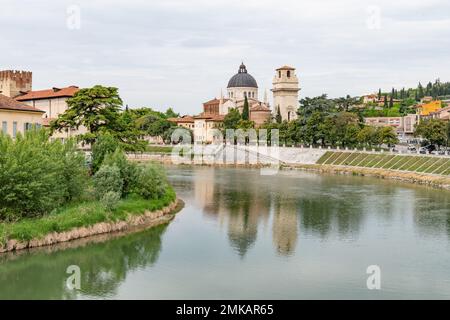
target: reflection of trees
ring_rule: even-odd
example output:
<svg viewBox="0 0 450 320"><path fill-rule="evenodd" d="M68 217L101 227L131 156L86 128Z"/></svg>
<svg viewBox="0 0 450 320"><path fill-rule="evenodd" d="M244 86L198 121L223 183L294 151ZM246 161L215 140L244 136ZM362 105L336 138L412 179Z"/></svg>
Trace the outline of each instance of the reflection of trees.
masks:
<svg viewBox="0 0 450 320"><path fill-rule="evenodd" d="M66 280L70 275L66 273L67 266L76 265L81 268L81 294L90 296L103 297L113 296L121 282L125 279L128 272L135 269L153 265L157 261L161 247L161 238L166 229L167 225L162 225L144 231L127 235L101 243L91 244L81 247L53 252L49 254L42 251L37 251L21 256L16 259L7 260L0 263L0 299L65 299L76 298L76 292L66 288Z"/></svg>
<svg viewBox="0 0 450 320"><path fill-rule="evenodd" d="M450 192L445 190L426 189L426 191L423 191L415 196L414 219L414 224L422 234L433 237L439 234L445 233L449 239L450 237Z"/></svg>
<svg viewBox="0 0 450 320"><path fill-rule="evenodd" d="M272 228L273 236L273 242L279 254L287 256L294 254L297 242L298 234L298 217L297 208L291 202L285 202L284 206L282 197L275 197L274 201L273 224Z"/></svg>

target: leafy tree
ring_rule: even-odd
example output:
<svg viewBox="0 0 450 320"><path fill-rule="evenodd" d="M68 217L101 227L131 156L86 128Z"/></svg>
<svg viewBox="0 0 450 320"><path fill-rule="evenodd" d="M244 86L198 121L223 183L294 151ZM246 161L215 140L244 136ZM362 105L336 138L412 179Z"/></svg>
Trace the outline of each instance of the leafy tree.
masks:
<svg viewBox="0 0 450 320"><path fill-rule="evenodd" d="M416 136L420 136L425 139L429 141L431 144L435 144L439 146L447 144L448 139L448 135L447 130L448 130L448 126L445 121L438 119L431 119L429 120L422 120L416 125L414 135Z"/></svg>
<svg viewBox="0 0 450 320"><path fill-rule="evenodd" d="M145 199L158 199L163 197L167 192L169 186L165 172L162 167L156 164L151 163L138 167L139 172L138 174L138 178L134 187L133 192L141 196Z"/></svg>
<svg viewBox="0 0 450 320"><path fill-rule="evenodd" d="M228 113L229 114L225 115L223 122L224 126L224 129L235 129L241 119L241 116L239 112L236 108L231 108Z"/></svg>
<svg viewBox="0 0 450 320"><path fill-rule="evenodd" d="M357 141L361 144L371 147L376 144L378 144L378 140L377 131L375 127L371 126L365 126L358 132L357 137Z"/></svg>
<svg viewBox="0 0 450 320"><path fill-rule="evenodd" d="M245 98L243 107L242 116L242 120L249 120L250 115L249 112L249 105L248 100L246 95Z"/></svg>
<svg viewBox="0 0 450 320"><path fill-rule="evenodd" d="M76 150L75 142L69 140L64 145L58 140L51 141L47 130L38 130L34 128L23 135L19 133L14 140L8 135L0 133L0 220L10 220L14 221L24 217L40 216L48 213L67 202L80 197L87 186L87 170L84 155Z"/></svg>
<svg viewBox="0 0 450 320"><path fill-rule="evenodd" d="M378 128L377 129L377 135L378 143L379 145L383 144L392 145L398 143L398 138L394 128L390 127L380 127Z"/></svg>
<svg viewBox="0 0 450 320"><path fill-rule="evenodd" d="M102 165L96 173L93 178L93 182L96 198L100 200L109 192L112 192L119 195L119 199L121 196L121 191L123 187L123 181L121 177L119 168L116 166Z"/></svg>
<svg viewBox="0 0 450 320"><path fill-rule="evenodd" d="M51 131L60 131L67 128L78 129L82 126L87 128L89 132L79 136L80 140L86 143L94 143L100 131L108 131L113 132L117 130L118 123L119 113L122 103L122 101L118 93L118 89L113 87L104 87L96 84L96 86L79 90L73 97L67 99L68 109L55 120L51 125Z"/></svg>
<svg viewBox="0 0 450 320"><path fill-rule="evenodd" d="M105 157L108 153L113 153L119 146L118 141L110 134L106 133L99 136L97 142L93 145L92 150L92 172L95 173L99 169L102 164Z"/></svg>

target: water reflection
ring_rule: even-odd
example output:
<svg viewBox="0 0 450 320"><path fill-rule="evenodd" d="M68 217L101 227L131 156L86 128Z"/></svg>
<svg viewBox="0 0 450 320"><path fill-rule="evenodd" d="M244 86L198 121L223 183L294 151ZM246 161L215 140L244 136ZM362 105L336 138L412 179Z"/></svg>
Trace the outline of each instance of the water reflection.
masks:
<svg viewBox="0 0 450 320"><path fill-rule="evenodd" d="M397 220L414 218L414 225L421 232L443 232L450 235L450 193L443 191L389 181L384 181L373 178L338 176L323 176L310 173L281 171L277 176L261 176L257 170L203 168L189 168L189 174L192 178L187 188L194 191L184 195L193 197L192 201L206 217L217 220L221 226L226 228L230 245L240 257L244 257L254 245L265 226L270 225L275 253L284 256L295 255L300 235L318 237L325 242L329 237L347 241L356 241L367 224L372 223L390 224ZM174 174L171 179L180 187L185 180Z"/></svg>
<svg viewBox="0 0 450 320"><path fill-rule="evenodd" d="M60 250L60 248L44 248L35 250L30 253L23 252L15 254L5 254L0 256L0 299L73 299L79 297L87 297L106 298L116 295L117 289L130 271L151 266L157 261L161 248L161 238L168 225L162 225L145 231L127 235L104 242L84 245L78 247ZM66 279L70 276L66 272L67 266L76 265L80 267L81 273L81 291L69 290L66 285Z"/></svg>

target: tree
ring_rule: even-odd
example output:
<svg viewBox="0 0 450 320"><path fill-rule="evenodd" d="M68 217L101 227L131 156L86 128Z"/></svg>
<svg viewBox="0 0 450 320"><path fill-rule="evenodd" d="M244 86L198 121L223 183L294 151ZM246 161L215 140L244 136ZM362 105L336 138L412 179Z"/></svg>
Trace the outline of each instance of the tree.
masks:
<svg viewBox="0 0 450 320"><path fill-rule="evenodd" d="M393 101L393 95L390 96L389 107L392 108L394 106Z"/></svg>
<svg viewBox="0 0 450 320"><path fill-rule="evenodd" d="M383 144L392 145L398 143L398 138L394 128L392 127L380 127L378 128L377 129L377 135L378 143L379 145Z"/></svg>
<svg viewBox="0 0 450 320"><path fill-rule="evenodd" d="M371 126L365 126L358 132L357 137L357 141L362 144L371 147L376 144L378 143L377 131L375 127Z"/></svg>
<svg viewBox="0 0 450 320"><path fill-rule="evenodd" d="M228 113L229 114L225 115L223 122L224 126L224 129L235 129L241 119L241 116L239 112L236 108L231 108Z"/></svg>
<svg viewBox="0 0 450 320"><path fill-rule="evenodd" d="M416 136L420 136L425 139L428 140L431 144L435 144L439 146L447 144L448 138L448 126L444 120L436 119L432 119L428 120L422 120L416 125L414 135Z"/></svg>
<svg viewBox="0 0 450 320"><path fill-rule="evenodd" d="M418 99L416 100L419 100L425 96L423 87L421 83L419 82L417 90L418 92Z"/></svg>
<svg viewBox="0 0 450 320"><path fill-rule="evenodd" d="M382 100L381 99L382 93L381 91L381 87L378 92L378 101Z"/></svg>
<svg viewBox="0 0 450 320"><path fill-rule="evenodd" d="M122 101L118 93L118 89L113 87L104 87L100 85L79 90L73 97L67 99L68 109L55 120L51 125L52 132L69 128L74 129L78 129L82 126L86 127L89 132L81 135L78 138L85 143L94 143L100 131L115 131L119 130L118 125L119 112L122 105Z"/></svg>
<svg viewBox="0 0 450 320"><path fill-rule="evenodd" d="M243 108L242 115L242 120L249 120L250 115L249 112L249 105L248 100L246 94L245 97Z"/></svg>
<svg viewBox="0 0 450 320"><path fill-rule="evenodd" d="M282 123L282 118L280 108L280 106L278 106L277 109L277 113L275 119L277 124L278 122L278 124Z"/></svg>
<svg viewBox="0 0 450 320"><path fill-rule="evenodd" d="M388 97L386 93L384 96L384 108L387 108L388 106L387 97Z"/></svg>

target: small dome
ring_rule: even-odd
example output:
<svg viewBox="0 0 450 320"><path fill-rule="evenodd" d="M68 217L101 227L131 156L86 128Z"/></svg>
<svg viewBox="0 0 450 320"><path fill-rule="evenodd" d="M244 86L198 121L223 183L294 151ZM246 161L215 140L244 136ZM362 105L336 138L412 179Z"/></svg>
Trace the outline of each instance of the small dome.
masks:
<svg viewBox="0 0 450 320"><path fill-rule="evenodd" d="M256 80L249 74L247 72L246 66L242 63L240 66L238 73L236 74L229 80L227 88L236 87L249 87L258 88Z"/></svg>

